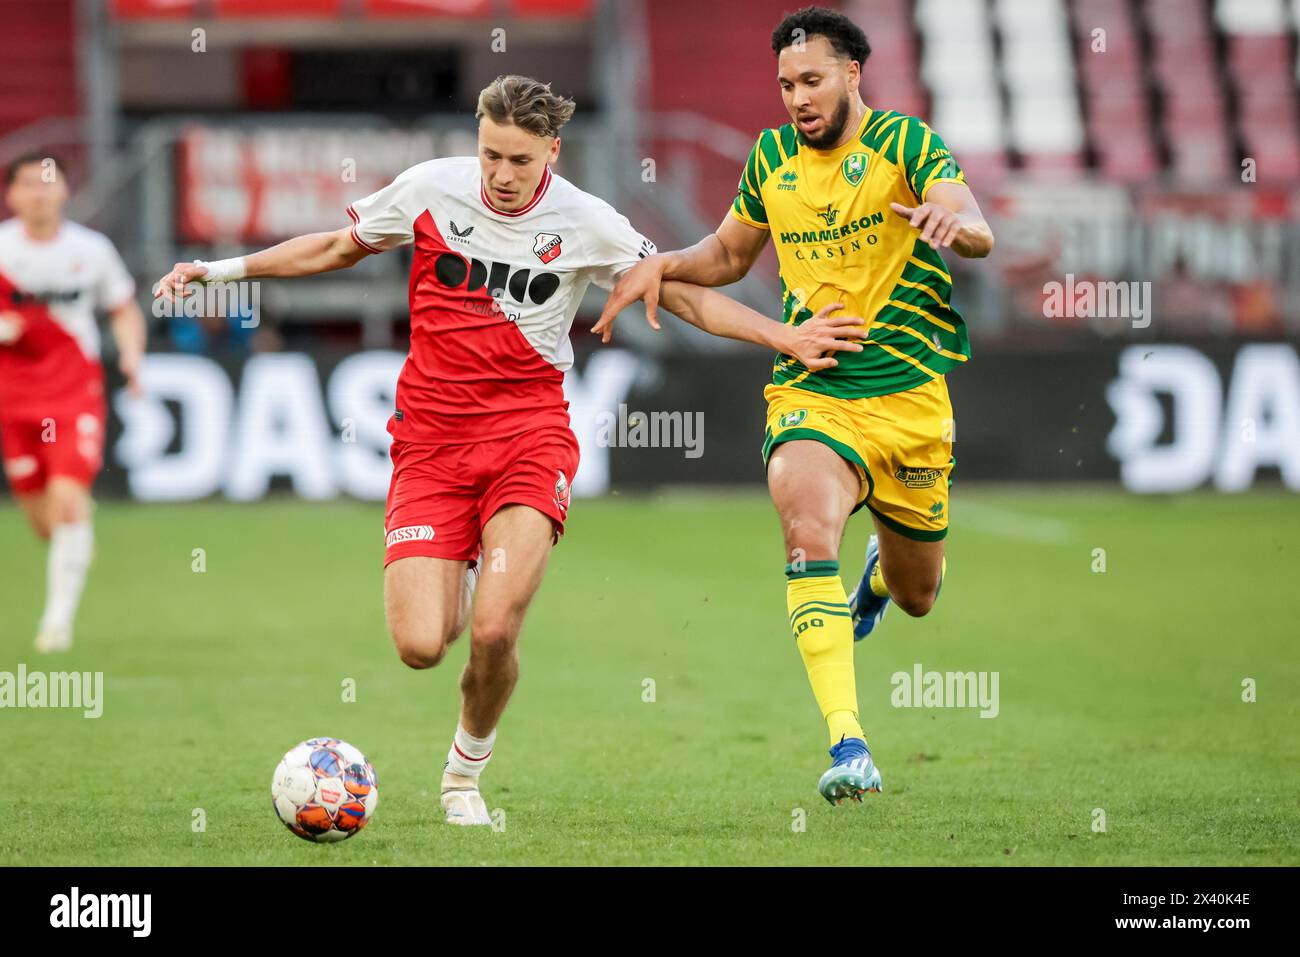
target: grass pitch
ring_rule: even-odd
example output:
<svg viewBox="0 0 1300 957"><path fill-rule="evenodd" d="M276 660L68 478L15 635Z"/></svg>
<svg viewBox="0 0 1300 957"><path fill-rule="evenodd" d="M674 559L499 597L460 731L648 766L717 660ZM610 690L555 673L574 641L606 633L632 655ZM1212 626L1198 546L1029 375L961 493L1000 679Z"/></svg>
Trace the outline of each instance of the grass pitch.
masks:
<svg viewBox="0 0 1300 957"><path fill-rule="evenodd" d="M957 489L947 583L934 613L914 621L893 610L878 633L856 648L861 714L887 790L860 806L828 807L814 788L827 763L825 734L786 623L782 550L775 516L762 494L623 496L579 502L521 637L522 677L483 783L489 807L502 809L502 830L453 828L439 822L436 785L457 713L457 676L468 648L463 639L440 668L419 674L401 667L384 633L381 598L382 512L378 505L271 502L257 505L101 506L97 518L98 552L72 653L45 658L30 650L43 592L44 554L11 504L0 505L0 669L104 671L104 715L92 721L72 711L0 709L8 803L0 822L0 864L446 864L893 864L1216 865L1300 863L1300 665L1295 646L1300 598L1300 507L1285 493L1143 499L1109 491ZM340 736L365 750L380 774L380 808L365 832L341 845L317 846L297 839L274 819L268 789L275 762L292 744L316 735ZM893 707L891 674L923 670L999 673L999 712ZM842 560L849 588L859 573L868 522L852 520ZM1257 701L1243 702L1244 679L1254 679ZM201 548L207 571L191 570Z"/></svg>

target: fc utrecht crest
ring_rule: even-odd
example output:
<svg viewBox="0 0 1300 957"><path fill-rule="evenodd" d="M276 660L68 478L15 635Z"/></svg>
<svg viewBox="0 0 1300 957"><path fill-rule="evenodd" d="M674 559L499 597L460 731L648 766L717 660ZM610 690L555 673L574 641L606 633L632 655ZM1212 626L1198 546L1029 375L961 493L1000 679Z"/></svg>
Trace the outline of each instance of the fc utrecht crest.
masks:
<svg viewBox="0 0 1300 957"><path fill-rule="evenodd" d="M541 232L536 235L533 250L542 263L548 264L560 256L561 252L561 237L557 234Z"/></svg>

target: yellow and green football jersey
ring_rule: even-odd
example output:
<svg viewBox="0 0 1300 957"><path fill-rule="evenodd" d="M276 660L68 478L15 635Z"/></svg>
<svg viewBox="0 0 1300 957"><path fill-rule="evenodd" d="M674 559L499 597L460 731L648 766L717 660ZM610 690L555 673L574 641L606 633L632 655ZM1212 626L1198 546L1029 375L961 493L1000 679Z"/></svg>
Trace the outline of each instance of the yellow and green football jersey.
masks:
<svg viewBox="0 0 1300 957"><path fill-rule="evenodd" d="M961 317L950 305L951 277L940 255L908 223L889 208L892 201L914 208L935 182L965 183L964 175L942 140L920 118L868 109L857 132L844 146L829 152L807 146L793 124L763 131L747 160L731 213L746 224L770 230L778 255L785 323L799 324L830 303L844 302L841 314L864 317L870 328L862 353L837 352L838 366L813 373L792 356L777 356L772 382L843 398L863 398L906 391L945 373L970 358L968 333Z"/></svg>

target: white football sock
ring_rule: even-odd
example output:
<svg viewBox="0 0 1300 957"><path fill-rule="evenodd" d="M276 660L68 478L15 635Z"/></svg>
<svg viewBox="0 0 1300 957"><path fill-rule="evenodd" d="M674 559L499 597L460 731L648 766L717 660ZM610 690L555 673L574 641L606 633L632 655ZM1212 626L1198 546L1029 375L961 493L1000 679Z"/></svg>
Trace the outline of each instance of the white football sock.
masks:
<svg viewBox="0 0 1300 957"><path fill-rule="evenodd" d="M47 600L40 624L40 631L70 631L81 597L93 553L93 527L90 520L80 522L56 525L51 533L47 565Z"/></svg>
<svg viewBox="0 0 1300 957"><path fill-rule="evenodd" d="M490 758L496 735L495 730L485 738L477 738L472 736L458 723L452 746L448 753L446 768L447 772L469 777L478 777Z"/></svg>

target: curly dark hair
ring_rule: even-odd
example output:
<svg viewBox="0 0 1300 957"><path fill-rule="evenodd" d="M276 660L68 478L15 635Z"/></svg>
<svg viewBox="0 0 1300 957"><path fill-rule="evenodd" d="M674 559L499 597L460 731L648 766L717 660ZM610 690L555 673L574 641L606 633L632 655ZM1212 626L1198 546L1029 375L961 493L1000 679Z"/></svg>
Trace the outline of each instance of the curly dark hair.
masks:
<svg viewBox="0 0 1300 957"><path fill-rule="evenodd" d="M840 12L823 7L809 6L787 15L774 30L772 36L772 49L776 55L794 43L796 38L795 31L800 30L802 38L806 40L814 36L822 36L827 40L838 55L847 57L861 66L870 55L871 49L863 31L851 20Z"/></svg>

